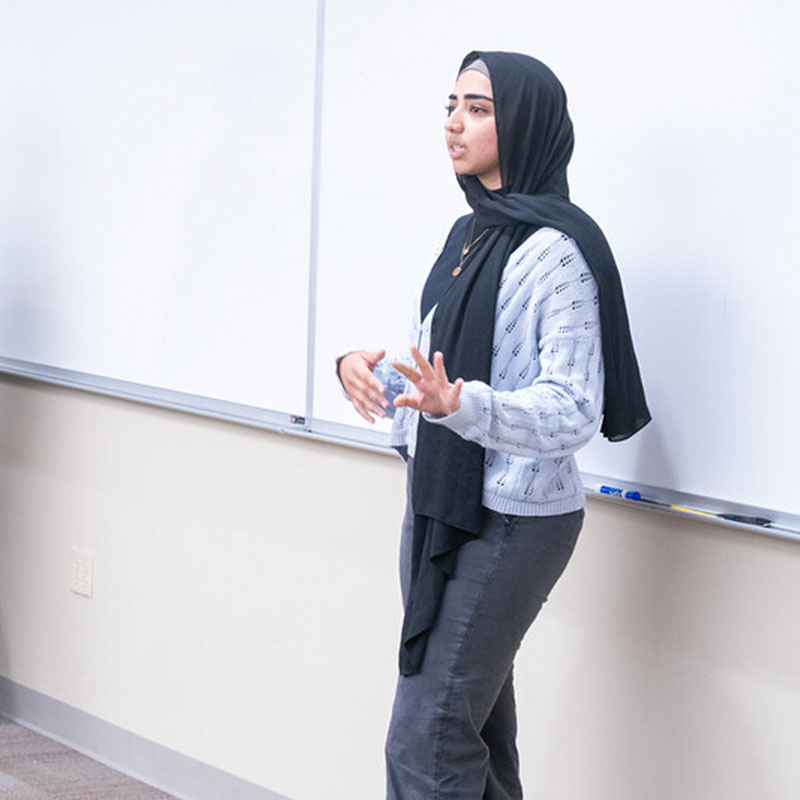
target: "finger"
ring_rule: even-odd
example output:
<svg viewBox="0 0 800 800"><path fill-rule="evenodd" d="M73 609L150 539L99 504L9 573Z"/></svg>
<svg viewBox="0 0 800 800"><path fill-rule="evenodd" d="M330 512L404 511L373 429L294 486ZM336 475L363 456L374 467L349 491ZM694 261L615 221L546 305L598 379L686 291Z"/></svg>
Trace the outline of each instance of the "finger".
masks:
<svg viewBox="0 0 800 800"><path fill-rule="evenodd" d="M385 418L386 414L384 410L384 405L373 402L371 402L365 406L369 412L381 418Z"/></svg>
<svg viewBox="0 0 800 800"><path fill-rule="evenodd" d="M381 396L377 398L365 393L356 396L355 400L360 408L371 414L374 414L380 417L385 417L384 409L389 403Z"/></svg>
<svg viewBox="0 0 800 800"><path fill-rule="evenodd" d="M460 394L464 381L459 377L455 382L445 393L443 397L443 414L448 415L454 413L460 408Z"/></svg>
<svg viewBox="0 0 800 800"><path fill-rule="evenodd" d="M449 380L445 368L443 355L440 351L434 352L433 363L434 372L437 380L449 385Z"/></svg>
<svg viewBox="0 0 800 800"><path fill-rule="evenodd" d="M385 397L385 386L376 378L372 377L368 382L367 390L370 400L374 403L383 407L388 406L388 402Z"/></svg>
<svg viewBox="0 0 800 800"><path fill-rule="evenodd" d="M359 413L371 422L374 422L373 416L380 418L386 418L386 413L382 407L371 402L362 400L362 401L355 404Z"/></svg>
<svg viewBox="0 0 800 800"><path fill-rule="evenodd" d="M455 382L452 387L451 404L454 406L453 411L460 409L460 395L464 382L462 378L458 378Z"/></svg>
<svg viewBox="0 0 800 800"><path fill-rule="evenodd" d="M413 383L416 383L422 379L422 377L417 371L401 362L393 361L392 366Z"/></svg>
<svg viewBox="0 0 800 800"><path fill-rule="evenodd" d="M374 376L372 372L365 368L363 368L353 375L344 379L345 389L352 387L352 392L348 391L348 394L359 393L379 401L385 391L385 386L379 379Z"/></svg>
<svg viewBox="0 0 800 800"><path fill-rule="evenodd" d="M422 395L418 394L411 395L407 394L397 395L394 401L395 406L400 407L405 406L417 409L419 409L422 399Z"/></svg>
<svg viewBox="0 0 800 800"><path fill-rule="evenodd" d="M360 404L353 403L353 405L358 414L361 416L371 424L374 424L374 420L370 414L360 406Z"/></svg>
<svg viewBox="0 0 800 800"><path fill-rule="evenodd" d="M373 367L382 359L384 358L386 353L385 349L375 351L365 352L364 355L365 360Z"/></svg>
<svg viewBox="0 0 800 800"><path fill-rule="evenodd" d="M430 380L435 377L432 366L428 361L416 347L412 345L410 349L411 354L415 361L423 378Z"/></svg>

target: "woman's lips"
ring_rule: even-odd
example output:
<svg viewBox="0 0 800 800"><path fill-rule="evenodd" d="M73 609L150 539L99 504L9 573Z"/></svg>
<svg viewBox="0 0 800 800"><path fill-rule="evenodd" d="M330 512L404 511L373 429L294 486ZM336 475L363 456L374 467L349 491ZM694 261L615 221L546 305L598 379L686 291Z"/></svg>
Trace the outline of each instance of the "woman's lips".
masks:
<svg viewBox="0 0 800 800"><path fill-rule="evenodd" d="M464 146L454 143L448 143L448 153L452 159L456 159L462 156L466 150Z"/></svg>

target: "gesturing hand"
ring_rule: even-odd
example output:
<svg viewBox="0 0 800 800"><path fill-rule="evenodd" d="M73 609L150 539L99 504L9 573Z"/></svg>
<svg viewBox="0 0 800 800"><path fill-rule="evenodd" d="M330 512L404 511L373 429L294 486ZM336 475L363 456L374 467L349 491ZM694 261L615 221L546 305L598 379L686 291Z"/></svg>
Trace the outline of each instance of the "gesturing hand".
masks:
<svg viewBox="0 0 800 800"><path fill-rule="evenodd" d="M392 366L412 382L417 390L416 394L403 394L394 399L395 406L407 406L433 415L444 416L454 412L460 408L460 395L463 379L459 378L451 385L445 371L443 353L436 351L433 357L433 364L429 363L415 346L411 346L410 351L417 365L418 371L399 362L392 362Z"/></svg>
<svg viewBox="0 0 800 800"><path fill-rule="evenodd" d="M382 418L386 416L384 409L388 406L388 401L384 396L384 385L372 374L376 364L385 356L385 350L378 351L357 351L350 353L341 359L339 363L339 376L343 386L356 411L370 423L374 423L374 415Z"/></svg>

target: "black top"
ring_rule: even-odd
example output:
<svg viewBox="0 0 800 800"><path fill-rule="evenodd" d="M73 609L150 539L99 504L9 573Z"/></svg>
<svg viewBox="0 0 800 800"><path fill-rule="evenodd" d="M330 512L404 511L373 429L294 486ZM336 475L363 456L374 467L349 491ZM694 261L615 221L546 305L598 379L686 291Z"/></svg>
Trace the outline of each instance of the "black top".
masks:
<svg viewBox="0 0 800 800"><path fill-rule="evenodd" d="M461 263L463 248L468 239L474 243L463 260L463 269L469 268L483 244L481 236L484 231L475 229L472 213L458 219L451 229L441 252L427 278L421 297L420 320L424 320L430 311L457 280L458 276L453 276L453 269Z"/></svg>

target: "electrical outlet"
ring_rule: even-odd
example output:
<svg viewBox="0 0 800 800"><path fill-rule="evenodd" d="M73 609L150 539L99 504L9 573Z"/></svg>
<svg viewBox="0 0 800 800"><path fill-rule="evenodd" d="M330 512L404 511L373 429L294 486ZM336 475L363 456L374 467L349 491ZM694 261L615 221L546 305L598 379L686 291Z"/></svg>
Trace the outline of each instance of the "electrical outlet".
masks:
<svg viewBox="0 0 800 800"><path fill-rule="evenodd" d="M69 586L70 590L80 595L91 598L93 595L93 552L77 548L72 548L71 553L71 560L70 579Z"/></svg>

